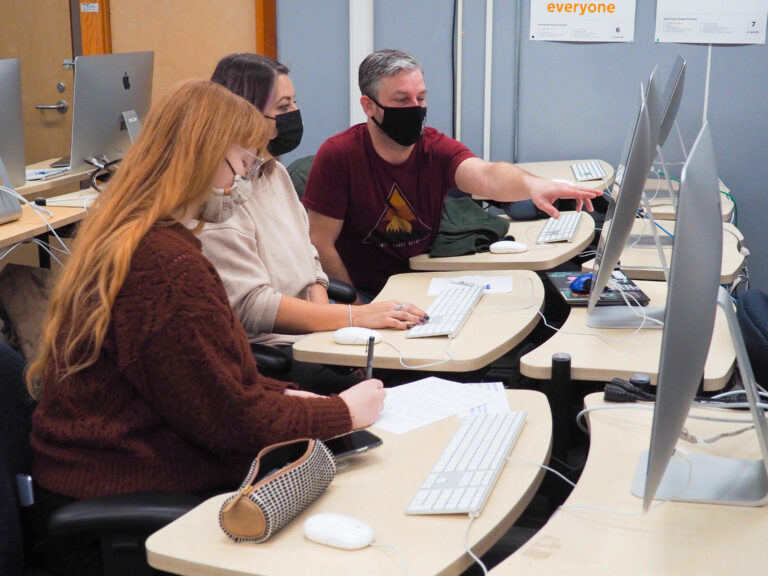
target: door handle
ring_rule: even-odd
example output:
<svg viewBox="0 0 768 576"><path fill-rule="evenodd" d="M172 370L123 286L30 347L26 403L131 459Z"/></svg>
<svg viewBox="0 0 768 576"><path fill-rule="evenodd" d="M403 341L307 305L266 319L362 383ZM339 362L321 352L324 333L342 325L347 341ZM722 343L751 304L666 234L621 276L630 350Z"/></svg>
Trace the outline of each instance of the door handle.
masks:
<svg viewBox="0 0 768 576"><path fill-rule="evenodd" d="M59 100L56 104L52 105L36 105L35 108L42 110L58 110L62 114L66 113L69 108L68 103L64 100Z"/></svg>

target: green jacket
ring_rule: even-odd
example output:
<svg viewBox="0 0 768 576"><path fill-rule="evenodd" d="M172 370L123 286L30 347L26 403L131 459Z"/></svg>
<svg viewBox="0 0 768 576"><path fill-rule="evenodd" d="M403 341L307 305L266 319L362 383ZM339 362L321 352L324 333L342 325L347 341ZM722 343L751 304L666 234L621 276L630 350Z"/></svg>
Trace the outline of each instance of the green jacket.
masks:
<svg viewBox="0 0 768 576"><path fill-rule="evenodd" d="M457 256L488 251L490 244L506 236L509 228L509 221L503 218L489 214L478 204L470 198L459 198L447 197L445 203L438 233L430 249L430 257L438 257Z"/></svg>

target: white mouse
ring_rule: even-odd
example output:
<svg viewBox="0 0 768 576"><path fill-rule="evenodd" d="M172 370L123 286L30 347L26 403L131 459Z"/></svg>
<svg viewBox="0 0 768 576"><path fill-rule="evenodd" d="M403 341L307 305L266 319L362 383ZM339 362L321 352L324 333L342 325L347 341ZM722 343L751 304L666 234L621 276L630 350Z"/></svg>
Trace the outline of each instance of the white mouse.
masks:
<svg viewBox="0 0 768 576"><path fill-rule="evenodd" d="M335 331L333 337L335 342L339 344L367 345L370 337L374 336L374 343L381 341L381 336L379 332L371 329L360 327L343 327Z"/></svg>
<svg viewBox="0 0 768 576"><path fill-rule="evenodd" d="M375 534L371 526L357 519L344 515L332 513L320 513L311 516L304 522L303 527L304 535L309 539L318 543L345 549L359 549L367 546L375 539Z"/></svg>
<svg viewBox="0 0 768 576"><path fill-rule="evenodd" d="M490 244L490 252L503 254L508 253L519 253L528 250L528 246L524 243L510 240L501 240Z"/></svg>

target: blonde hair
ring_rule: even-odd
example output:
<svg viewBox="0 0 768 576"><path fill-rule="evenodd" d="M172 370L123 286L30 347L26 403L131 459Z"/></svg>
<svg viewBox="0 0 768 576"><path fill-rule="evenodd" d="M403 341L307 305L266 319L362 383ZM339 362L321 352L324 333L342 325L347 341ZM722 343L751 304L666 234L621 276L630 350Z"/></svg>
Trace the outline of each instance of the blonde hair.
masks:
<svg viewBox="0 0 768 576"><path fill-rule="evenodd" d="M195 214L208 195L217 169L231 146L264 149L269 139L268 125L259 111L249 103L220 85L205 80L190 80L175 86L149 111L140 134L128 151L108 187L80 226L70 260L63 268L50 297L45 324L36 354L27 371L27 385L33 395L37 394L49 373L65 378L97 362L111 319L112 307L129 271L133 255L141 240L153 226L174 224L185 214Z"/></svg>

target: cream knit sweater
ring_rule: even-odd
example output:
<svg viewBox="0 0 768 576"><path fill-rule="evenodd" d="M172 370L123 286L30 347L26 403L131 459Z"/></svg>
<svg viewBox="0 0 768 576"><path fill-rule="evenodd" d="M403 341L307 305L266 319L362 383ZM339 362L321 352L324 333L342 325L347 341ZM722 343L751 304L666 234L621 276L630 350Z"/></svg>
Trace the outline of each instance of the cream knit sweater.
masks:
<svg viewBox="0 0 768 576"><path fill-rule="evenodd" d="M212 261L222 278L230 303L245 329L251 341L275 346L288 345L298 340L302 336L274 333L274 323L282 294L308 300L309 288L317 282L327 287L328 279L321 267L317 252L309 238L308 218L285 168L275 160L268 162L261 176L253 181L253 191L247 202L235 210L235 214L227 221L217 224L206 224L199 236L202 242L204 255Z"/></svg>

